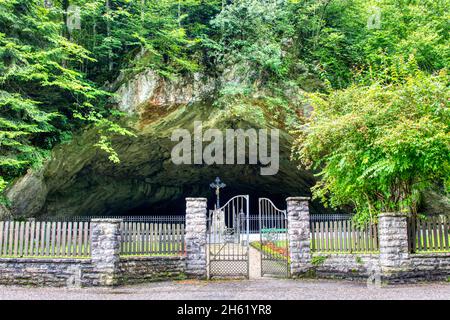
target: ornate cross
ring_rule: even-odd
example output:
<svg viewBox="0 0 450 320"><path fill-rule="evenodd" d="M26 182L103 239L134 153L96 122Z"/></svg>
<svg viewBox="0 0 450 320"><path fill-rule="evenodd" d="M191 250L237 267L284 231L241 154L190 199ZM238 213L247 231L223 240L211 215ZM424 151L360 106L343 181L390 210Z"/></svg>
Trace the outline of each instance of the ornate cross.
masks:
<svg viewBox="0 0 450 320"><path fill-rule="evenodd" d="M220 208L220 203L219 199L220 189L226 187L226 184L225 184L221 181L219 177L216 177L215 181L212 183L210 185L211 188L215 189L215 191L217 199L216 204L216 209Z"/></svg>

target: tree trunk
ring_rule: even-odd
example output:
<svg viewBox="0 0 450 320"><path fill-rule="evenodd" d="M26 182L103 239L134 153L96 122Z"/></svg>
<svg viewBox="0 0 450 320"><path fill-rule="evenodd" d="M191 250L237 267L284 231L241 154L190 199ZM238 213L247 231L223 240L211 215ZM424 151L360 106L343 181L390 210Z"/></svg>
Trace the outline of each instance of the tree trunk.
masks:
<svg viewBox="0 0 450 320"><path fill-rule="evenodd" d="M107 22L107 36L108 38L111 37L111 27L110 18L111 20L110 13L110 1L108 0L106 0L106 4ZM113 69L112 53L112 49L111 46L108 50L108 70L111 72Z"/></svg>
<svg viewBox="0 0 450 320"><path fill-rule="evenodd" d="M67 14L68 8L70 4L69 0L62 0L61 5L62 5L63 17L62 17L64 25L62 32L62 36L68 39L70 38L70 36L68 28L68 22L67 20L68 16ZM63 59L61 63L64 68L67 66L67 61Z"/></svg>
<svg viewBox="0 0 450 320"><path fill-rule="evenodd" d="M69 0L63 0L62 2L63 18L64 26L63 35L67 38L69 37L68 24L68 15L67 13L69 5L70 5Z"/></svg>
<svg viewBox="0 0 450 320"><path fill-rule="evenodd" d="M181 26L181 0L178 0L178 25Z"/></svg>

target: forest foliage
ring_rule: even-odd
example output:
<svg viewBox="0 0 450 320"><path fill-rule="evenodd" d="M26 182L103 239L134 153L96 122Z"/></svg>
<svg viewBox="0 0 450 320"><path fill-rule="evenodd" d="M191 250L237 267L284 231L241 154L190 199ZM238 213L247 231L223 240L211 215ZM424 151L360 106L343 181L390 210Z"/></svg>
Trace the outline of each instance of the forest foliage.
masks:
<svg viewBox="0 0 450 320"><path fill-rule="evenodd" d="M122 115L110 107L111 92L106 90L121 72L132 74L150 67L163 77L172 78L197 71L214 76L230 71L240 80L239 84L223 84L215 106L251 110L255 93L259 92L258 103L264 104L283 126L293 131L297 139L292 157L307 167L314 168L322 179L314 190L314 195L334 207L352 205L363 217L381 210L396 210L417 205L417 193L433 181L445 192L448 187L449 161L448 71L450 55L449 28L449 0L103 0L0 0L0 193L11 181L25 173L27 169L41 165L54 146L70 139L73 134L89 125L98 129L98 140L93 147L99 147L114 162L120 161L109 138L115 134L134 135L130 131L118 125L116 120ZM79 8L75 16L80 22L79 28L72 28L74 15L70 8ZM303 117L305 104L314 108L311 118Z"/></svg>

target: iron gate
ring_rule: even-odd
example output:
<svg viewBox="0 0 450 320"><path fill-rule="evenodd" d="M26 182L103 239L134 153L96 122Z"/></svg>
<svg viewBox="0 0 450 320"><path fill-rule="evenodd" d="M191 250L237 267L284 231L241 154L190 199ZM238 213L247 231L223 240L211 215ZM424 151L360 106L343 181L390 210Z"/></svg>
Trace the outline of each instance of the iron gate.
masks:
<svg viewBox="0 0 450 320"><path fill-rule="evenodd" d="M260 236L261 271L262 276L289 277L289 254L288 249L289 247L287 234L288 230L286 210L281 210L276 207L270 199L264 198L259 198L259 214Z"/></svg>
<svg viewBox="0 0 450 320"><path fill-rule="evenodd" d="M209 211L207 236L208 244L208 278L218 278L222 277L241 278L249 278L249 195L239 195L230 199L225 205L220 208Z"/></svg>

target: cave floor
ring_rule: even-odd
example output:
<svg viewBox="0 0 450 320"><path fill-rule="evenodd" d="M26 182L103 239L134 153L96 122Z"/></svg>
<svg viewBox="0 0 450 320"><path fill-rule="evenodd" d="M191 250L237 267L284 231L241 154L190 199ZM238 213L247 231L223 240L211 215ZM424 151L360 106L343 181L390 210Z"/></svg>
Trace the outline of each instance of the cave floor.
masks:
<svg viewBox="0 0 450 320"><path fill-rule="evenodd" d="M125 286L111 289L105 288L66 289L62 288L29 288L0 286L0 300L12 299L19 300L130 300L195 300L199 299L206 300L259 300L263 299L272 300L280 299L287 300L291 299L310 300L382 300L386 299L393 300L426 300L437 299L450 300L450 283L425 283L402 285L395 285L383 287L369 286L364 282L356 282L339 280L310 280L272 279L256 279L258 280L199 281L191 280L148 283L139 285Z"/></svg>

